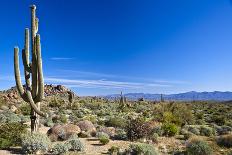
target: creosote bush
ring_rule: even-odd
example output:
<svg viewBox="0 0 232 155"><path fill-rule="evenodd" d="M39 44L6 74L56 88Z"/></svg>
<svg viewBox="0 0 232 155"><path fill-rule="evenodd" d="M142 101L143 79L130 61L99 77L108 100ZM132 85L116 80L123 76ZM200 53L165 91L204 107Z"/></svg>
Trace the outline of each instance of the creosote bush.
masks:
<svg viewBox="0 0 232 155"><path fill-rule="evenodd" d="M58 142L60 143L56 143L52 148L53 155L54 154L58 155L62 154L67 153L71 147L69 143L65 142Z"/></svg>
<svg viewBox="0 0 232 155"><path fill-rule="evenodd" d="M162 128L163 132L163 135L168 136L173 136L177 134L178 132L178 128L175 124L171 123L164 123L161 128Z"/></svg>
<svg viewBox="0 0 232 155"><path fill-rule="evenodd" d="M204 136L208 136L209 137L215 135L215 130L213 128L205 126L201 126L200 131L200 135Z"/></svg>
<svg viewBox="0 0 232 155"><path fill-rule="evenodd" d="M202 140L196 139L194 139L190 141L187 145L186 150L188 154L189 155L210 155L212 154L212 150L210 146L209 147L208 143Z"/></svg>
<svg viewBox="0 0 232 155"><path fill-rule="evenodd" d="M51 143L49 138L44 134L43 134L36 132L34 133L29 133L22 135L21 140L22 138L22 149L24 153L37 153L38 151L40 152L44 152L48 151L49 148Z"/></svg>
<svg viewBox="0 0 232 155"><path fill-rule="evenodd" d="M136 144L131 144L129 148L130 149L126 151L127 153L135 155L159 155L159 153L152 145L143 143L138 143Z"/></svg>
<svg viewBox="0 0 232 155"><path fill-rule="evenodd" d="M16 146L20 145L21 141L21 135L26 133L27 132L26 127L26 125L22 125L21 123L3 123L5 124L0 124L0 149L12 147L10 146Z"/></svg>
<svg viewBox="0 0 232 155"><path fill-rule="evenodd" d="M98 132L96 136L97 136L101 144L105 145L105 144L109 143L110 139L109 141L109 135L103 132Z"/></svg>
<svg viewBox="0 0 232 155"><path fill-rule="evenodd" d="M84 145L81 141L76 134L72 135L68 140L69 146L70 144L70 149L73 151L83 151L84 149Z"/></svg>

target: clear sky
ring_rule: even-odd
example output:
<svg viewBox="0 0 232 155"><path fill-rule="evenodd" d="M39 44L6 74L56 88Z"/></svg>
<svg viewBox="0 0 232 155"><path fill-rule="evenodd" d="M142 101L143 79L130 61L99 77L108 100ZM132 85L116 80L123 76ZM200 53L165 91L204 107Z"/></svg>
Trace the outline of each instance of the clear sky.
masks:
<svg viewBox="0 0 232 155"><path fill-rule="evenodd" d="M30 26L30 15L29 4L37 4L37 15L39 18L39 32L41 36L42 51L44 74L46 83L63 84L71 88L80 95L100 95L124 92L165 93L176 93L190 91L232 91L232 2L228 0L112 0L41 0L37 1L23 0L6 0L0 2L0 89L3 90L15 85L13 69L13 46L18 45L22 50L24 39L24 28Z"/></svg>

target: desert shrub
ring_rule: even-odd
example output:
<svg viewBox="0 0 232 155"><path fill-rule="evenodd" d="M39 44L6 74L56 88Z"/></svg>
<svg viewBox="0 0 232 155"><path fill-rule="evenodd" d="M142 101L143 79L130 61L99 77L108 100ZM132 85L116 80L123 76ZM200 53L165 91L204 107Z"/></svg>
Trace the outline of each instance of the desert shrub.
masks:
<svg viewBox="0 0 232 155"><path fill-rule="evenodd" d="M21 115L19 116L21 120L21 124L22 123L30 122L30 116L26 115L28 116Z"/></svg>
<svg viewBox="0 0 232 155"><path fill-rule="evenodd" d="M0 149L5 148L7 148L11 146L15 146L20 145L21 141L21 134L25 134L27 132L26 129L26 125L23 125L19 123L7 123L3 124L0 124Z"/></svg>
<svg viewBox="0 0 232 155"><path fill-rule="evenodd" d="M44 125L48 127L52 127L54 124L51 117L49 117L45 119Z"/></svg>
<svg viewBox="0 0 232 155"><path fill-rule="evenodd" d="M163 134L162 126L157 126L152 129L152 133L156 133L160 136L164 135Z"/></svg>
<svg viewBox="0 0 232 155"><path fill-rule="evenodd" d="M113 146L112 147L108 149L108 154L110 155L114 155L119 153L120 149L119 147Z"/></svg>
<svg viewBox="0 0 232 155"><path fill-rule="evenodd" d="M99 132L98 131L97 136L101 144L102 143L104 145L108 143L109 143L109 135L103 132Z"/></svg>
<svg viewBox="0 0 232 155"><path fill-rule="evenodd" d="M0 114L0 125L2 123L6 123L7 119L7 118L4 114Z"/></svg>
<svg viewBox="0 0 232 155"><path fill-rule="evenodd" d="M12 123L21 122L21 118L19 116L12 112L8 110L6 111L4 111L4 112L0 114L0 123Z"/></svg>
<svg viewBox="0 0 232 155"><path fill-rule="evenodd" d="M190 108L187 104L183 103L176 103L172 105L171 108L171 112L172 110L174 117L175 115L176 122L174 123L182 126L186 124L190 124L194 123L195 119L194 121L194 117L192 113L191 106Z"/></svg>
<svg viewBox="0 0 232 155"><path fill-rule="evenodd" d="M108 144L110 140L109 139L108 137L101 136L99 139L100 143L104 144L102 145Z"/></svg>
<svg viewBox="0 0 232 155"><path fill-rule="evenodd" d="M229 134L232 130L232 128L229 126L227 126L223 125L225 126L220 126L214 125L214 127L218 135L222 135Z"/></svg>
<svg viewBox="0 0 232 155"><path fill-rule="evenodd" d="M196 112L194 116L196 117L196 119L200 120L204 119L204 114L201 110L200 112Z"/></svg>
<svg viewBox="0 0 232 155"><path fill-rule="evenodd" d="M29 104L24 102L19 108L19 112L20 110L21 114L26 115L30 115L31 109L30 105Z"/></svg>
<svg viewBox="0 0 232 155"><path fill-rule="evenodd" d="M125 128L127 124L126 120L124 118L118 117L110 117L108 121L104 124L106 124L106 126L112 127Z"/></svg>
<svg viewBox="0 0 232 155"><path fill-rule="evenodd" d="M153 111L154 115L156 115L156 120L161 121L165 123L173 123L179 126L182 126L186 124L191 124L195 122L191 109L192 108L186 105L188 104L180 103L160 103L162 104L158 104Z"/></svg>
<svg viewBox="0 0 232 155"><path fill-rule="evenodd" d="M213 114L212 121L214 122L218 125L222 126L223 125L226 123L226 118L224 116L214 115Z"/></svg>
<svg viewBox="0 0 232 155"><path fill-rule="evenodd" d="M6 105L6 102L2 96L0 96L0 108L5 105Z"/></svg>
<svg viewBox="0 0 232 155"><path fill-rule="evenodd" d="M140 155L144 154L145 155L159 155L158 151L151 145L149 144L142 143L139 143L135 144L131 144L129 148L129 151L126 151L132 154Z"/></svg>
<svg viewBox="0 0 232 155"><path fill-rule="evenodd" d="M55 107L59 108L64 105L65 105L65 104L64 100L60 99L61 98L54 97L49 103L50 108L51 107L52 107L56 108Z"/></svg>
<svg viewBox="0 0 232 155"><path fill-rule="evenodd" d="M153 133L153 135L151 135L151 140L155 143L159 142L158 141L158 137L160 136L156 133Z"/></svg>
<svg viewBox="0 0 232 155"><path fill-rule="evenodd" d="M200 131L200 135L205 136L209 136L207 137L215 135L215 130L213 128L205 126L201 126Z"/></svg>
<svg viewBox="0 0 232 155"><path fill-rule="evenodd" d="M72 135L68 140L69 146L70 144L70 149L74 151L83 151L84 149L84 145L80 140L76 134Z"/></svg>
<svg viewBox="0 0 232 155"><path fill-rule="evenodd" d="M210 146L209 146L207 142L200 140L193 140L190 142L189 143L186 148L187 153L190 155L210 155L212 154L212 150Z"/></svg>
<svg viewBox="0 0 232 155"><path fill-rule="evenodd" d="M126 129L128 139L132 141L134 141L141 138L145 138L150 134L151 130L152 129L148 127L143 118L136 118L138 119L134 119L130 120Z"/></svg>
<svg viewBox="0 0 232 155"><path fill-rule="evenodd" d="M61 114L59 119L61 123L65 123L64 124L68 122L68 119L66 115L65 114Z"/></svg>
<svg viewBox="0 0 232 155"><path fill-rule="evenodd" d="M195 126L189 126L188 131L196 135L200 135L200 131L199 128L198 128Z"/></svg>
<svg viewBox="0 0 232 155"><path fill-rule="evenodd" d="M225 135L218 137L216 140L217 144L221 146L224 146L230 148L232 147L232 135Z"/></svg>
<svg viewBox="0 0 232 155"><path fill-rule="evenodd" d="M66 143L56 143L52 148L53 155L54 154L58 155L62 154L67 153L71 147L69 143L65 142Z"/></svg>
<svg viewBox="0 0 232 155"><path fill-rule="evenodd" d="M49 149L50 143L51 143L49 138L45 135L40 133L29 133L22 135L22 148L23 152L28 153L35 153L39 151L45 152Z"/></svg>
<svg viewBox="0 0 232 155"><path fill-rule="evenodd" d="M117 129L116 132L116 134L114 138L118 140L126 140L127 138L127 133L122 129Z"/></svg>
<svg viewBox="0 0 232 155"><path fill-rule="evenodd" d="M176 119L172 112L166 111L168 112L164 112L163 115L163 122L168 123L172 123L176 122L177 117Z"/></svg>
<svg viewBox="0 0 232 155"><path fill-rule="evenodd" d="M164 123L162 126L163 134L167 136L173 136L177 134L178 132L178 128L175 124L171 123Z"/></svg>

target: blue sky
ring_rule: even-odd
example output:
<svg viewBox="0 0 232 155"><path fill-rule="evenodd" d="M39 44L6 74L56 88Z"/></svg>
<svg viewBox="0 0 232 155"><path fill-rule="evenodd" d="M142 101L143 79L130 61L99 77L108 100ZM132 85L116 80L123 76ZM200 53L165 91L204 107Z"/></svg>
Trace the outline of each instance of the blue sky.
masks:
<svg viewBox="0 0 232 155"><path fill-rule="evenodd" d="M22 49L24 38L24 28L30 26L30 11L28 7L31 4L37 4L37 15L39 18L39 31L41 38L44 74L46 83L63 84L74 90L80 95L100 95L124 92L167 93L176 93L190 91L232 91L232 2L228 0L148 0L144 1L140 0L53 0L41 0L37 1L23 0L9 0L5 1L1 1L0 10L0 89L3 90L15 85L14 81L13 64L13 48L16 44Z"/></svg>

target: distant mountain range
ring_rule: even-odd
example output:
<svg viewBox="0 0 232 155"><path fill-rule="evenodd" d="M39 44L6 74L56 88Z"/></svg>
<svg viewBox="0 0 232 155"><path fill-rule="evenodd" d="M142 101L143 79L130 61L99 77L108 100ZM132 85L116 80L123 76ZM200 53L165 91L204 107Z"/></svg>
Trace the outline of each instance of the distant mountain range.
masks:
<svg viewBox="0 0 232 155"><path fill-rule="evenodd" d="M219 101L227 101L232 100L232 92L222 92L218 91L210 92L198 92L193 91L189 92L176 94L163 94L163 96L164 100L179 101L191 101L195 100L196 101L212 100ZM160 101L161 97L161 94L154 94L136 93L127 93L129 94L124 94L125 97L130 100L138 100L139 98L143 98L146 100L155 101ZM108 95L104 96L104 98L111 99L119 98L120 96L120 94L111 94L113 95Z"/></svg>

